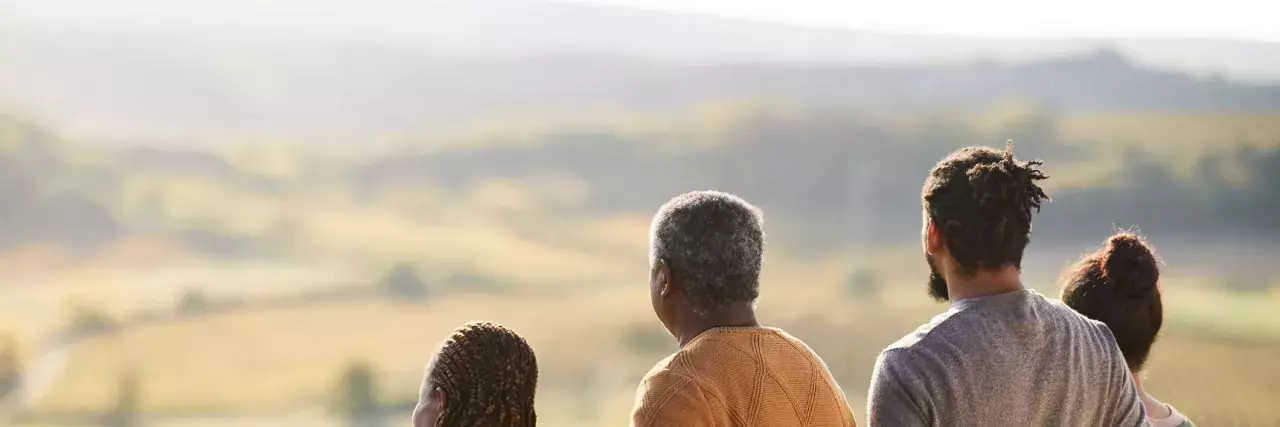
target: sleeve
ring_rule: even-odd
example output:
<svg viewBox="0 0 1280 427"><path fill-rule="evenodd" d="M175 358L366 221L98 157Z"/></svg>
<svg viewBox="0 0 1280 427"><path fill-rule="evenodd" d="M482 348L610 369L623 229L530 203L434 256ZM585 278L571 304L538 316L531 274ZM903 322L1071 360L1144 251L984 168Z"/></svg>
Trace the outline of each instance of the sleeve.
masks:
<svg viewBox="0 0 1280 427"><path fill-rule="evenodd" d="M1126 363L1123 355L1113 341L1112 362L1113 381L1110 389L1114 393L1110 401L1117 405L1110 411L1112 415L1110 425L1121 426L1150 426L1146 412L1131 372Z"/></svg>
<svg viewBox="0 0 1280 427"><path fill-rule="evenodd" d="M901 349L890 349L883 351L876 361L868 394L868 404L866 414L868 426L926 426L930 425L920 400L926 396L908 385L902 373L911 372L911 358Z"/></svg>
<svg viewBox="0 0 1280 427"><path fill-rule="evenodd" d="M1177 409L1170 405L1166 404L1172 413L1171 417L1176 417L1180 422L1177 427L1195 427L1194 423L1184 415L1177 411Z"/></svg>
<svg viewBox="0 0 1280 427"><path fill-rule="evenodd" d="M711 427L715 425L709 406L703 392L694 380L686 376L663 370L653 373L642 381L637 391L631 422L631 427L657 427L666 426Z"/></svg>

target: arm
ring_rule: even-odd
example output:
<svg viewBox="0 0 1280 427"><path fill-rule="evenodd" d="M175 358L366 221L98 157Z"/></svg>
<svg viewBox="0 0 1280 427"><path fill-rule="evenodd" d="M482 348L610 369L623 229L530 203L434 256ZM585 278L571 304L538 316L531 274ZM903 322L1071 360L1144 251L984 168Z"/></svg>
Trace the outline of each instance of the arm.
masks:
<svg viewBox="0 0 1280 427"><path fill-rule="evenodd" d="M631 423L631 427L652 427L671 426L710 427L715 425L707 400L695 381L686 376L663 370L653 373L642 382L638 389Z"/></svg>
<svg viewBox="0 0 1280 427"><path fill-rule="evenodd" d="M1116 405L1111 412L1112 416L1109 425L1122 426L1149 426L1144 405L1137 389L1133 375L1125 362L1124 356L1114 342L1112 342L1112 379L1110 389L1113 395L1110 401Z"/></svg>
<svg viewBox="0 0 1280 427"><path fill-rule="evenodd" d="M927 396L918 393L904 381L903 372L911 372L910 358L903 349L887 349L877 359L872 376L870 389L868 394L867 421L869 426L927 426L931 424L921 406L920 399Z"/></svg>
<svg viewBox="0 0 1280 427"><path fill-rule="evenodd" d="M1150 426L1146 416L1145 408L1139 395L1132 377L1128 372L1127 366L1123 368L1118 375L1123 378L1118 381L1115 388L1119 393L1113 400L1117 405L1113 413L1115 414L1112 425L1123 426Z"/></svg>

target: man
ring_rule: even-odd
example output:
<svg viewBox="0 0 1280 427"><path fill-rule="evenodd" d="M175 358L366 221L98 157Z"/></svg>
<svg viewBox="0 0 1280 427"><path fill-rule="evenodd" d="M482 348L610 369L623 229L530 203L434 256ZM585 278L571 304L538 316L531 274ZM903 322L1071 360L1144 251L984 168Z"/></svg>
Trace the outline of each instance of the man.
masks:
<svg viewBox="0 0 1280 427"><path fill-rule="evenodd" d="M680 350L658 363L644 378L638 390L632 420L632 427L701 426L855 426L853 416L843 394L823 362L806 344L778 329L760 326L753 308L758 297L764 240L761 211L736 196L707 190L677 196L661 207L653 220L650 233L650 293L655 314L670 334L678 340Z"/></svg>
<svg viewBox="0 0 1280 427"><path fill-rule="evenodd" d="M877 359L868 398L867 414L871 426L1145 426L1145 413L1122 354L1108 327L1022 286L1019 267L1030 236L1032 215L1048 197L1036 182L1047 178L1038 168L1040 161L1020 162L1013 158L1011 141L1003 152L987 147L968 147L952 153L933 168L923 187L923 246L931 272L928 291L936 300L953 302L950 309L884 350Z"/></svg>

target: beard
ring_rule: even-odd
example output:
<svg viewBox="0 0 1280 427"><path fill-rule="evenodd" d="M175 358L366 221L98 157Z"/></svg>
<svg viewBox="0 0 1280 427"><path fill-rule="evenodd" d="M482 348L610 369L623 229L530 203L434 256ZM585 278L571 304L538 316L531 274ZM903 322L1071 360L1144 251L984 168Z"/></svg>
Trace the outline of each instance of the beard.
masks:
<svg viewBox="0 0 1280 427"><path fill-rule="evenodd" d="M928 295L939 302L944 302L949 301L949 294L947 286L947 282L944 276L940 274L931 255L926 255L925 258L930 270L930 274L928 280Z"/></svg>

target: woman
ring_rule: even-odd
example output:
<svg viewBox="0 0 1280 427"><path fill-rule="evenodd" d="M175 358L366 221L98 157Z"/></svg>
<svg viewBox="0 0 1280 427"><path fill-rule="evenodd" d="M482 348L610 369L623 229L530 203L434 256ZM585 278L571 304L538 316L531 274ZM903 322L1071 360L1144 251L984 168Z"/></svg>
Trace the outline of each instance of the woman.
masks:
<svg viewBox="0 0 1280 427"><path fill-rule="evenodd" d="M1065 276L1061 298L1063 302L1083 315L1106 324L1111 330L1127 362L1143 401L1149 421L1156 427L1193 427L1191 422L1171 406L1164 404L1145 392L1138 374L1144 366L1162 323L1162 305L1160 289L1158 285L1159 273L1158 262L1152 250L1142 238L1132 233L1122 232L1110 237L1103 247L1083 257Z"/></svg>
<svg viewBox="0 0 1280 427"><path fill-rule="evenodd" d="M418 404L413 413L412 422L415 427L532 427L536 422L534 400L537 378L537 365L533 350L519 334L498 324L489 322L471 322L457 328L434 355L423 381Z"/></svg>

